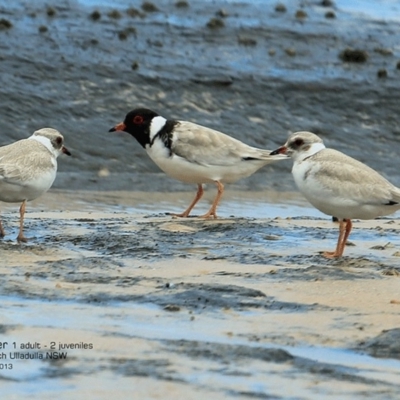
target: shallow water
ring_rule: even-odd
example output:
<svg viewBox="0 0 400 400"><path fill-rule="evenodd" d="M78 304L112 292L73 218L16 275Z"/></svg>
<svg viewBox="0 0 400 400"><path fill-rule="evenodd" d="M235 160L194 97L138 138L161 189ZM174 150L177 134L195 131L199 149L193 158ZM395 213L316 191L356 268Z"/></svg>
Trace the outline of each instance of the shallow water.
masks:
<svg viewBox="0 0 400 400"><path fill-rule="evenodd" d="M163 385L163 381L180 382L193 386L200 393L215 392L218 399L223 392L245 396L273 396L288 398L337 398L338 392L342 398L356 398L359 393L367 390L372 397L385 391L387 398L396 398L396 389L400 383L400 364L399 360L377 359L351 351L317 346L281 346L264 340L256 342L242 336L264 331L264 326L253 322L266 316L264 312L235 310L234 314L222 312L168 313L153 304L133 304L129 302L110 302L94 305L60 301L54 302L21 299L17 297L2 297L1 313L5 326L16 327L2 336L2 341L22 343L35 340L45 346L54 340L57 346L67 337L68 343L89 342L94 344L94 350L78 350L66 351L68 359L54 362L38 360L13 360L14 369L10 371L0 371L0 376L6 379L2 384L2 394L8 398L18 398L28 395L38 398L49 396L65 396L72 391L83 392L90 390L93 377L97 382L96 387L105 394L112 384L136 376L151 378ZM105 338L123 339L121 344L133 342L136 350L104 347ZM219 360L212 356L212 352L229 354L229 349L233 352L227 365L226 355ZM116 398L123 398L124 388L124 384L115 391ZM341 382L341 391L328 383L330 379ZM305 387L304 383L310 379L315 381L321 379L318 385ZM246 326L249 320L253 320L251 328ZM200 356L201 363L191 361ZM198 356L192 354L195 348ZM21 333L18 326L24 327ZM154 350L149 353L148 346ZM243 359L249 360L243 365ZM131 352L135 357L130 359Z"/></svg>
<svg viewBox="0 0 400 400"><path fill-rule="evenodd" d="M320 218L324 216L315 209L311 207L306 207L295 204L274 204L253 200L247 200L231 198L226 202L222 202L219 208L220 212L220 216L233 216L239 218L244 217L248 218L271 217L278 216L282 218L304 216ZM139 203L132 207L125 208L125 210L133 214L142 213L156 213L162 210L169 213L180 213L187 205L182 199L179 204L166 201L162 201L156 204L151 204L147 203L141 204ZM197 208L204 209L204 213L207 212L204 205ZM203 211L197 211L198 214Z"/></svg>
<svg viewBox="0 0 400 400"><path fill-rule="evenodd" d="M378 0L380 1L372 0L335 0L335 7L340 10L348 14L348 18L361 15L362 17L377 21L394 21L398 22L400 19L400 3L396 0Z"/></svg>
<svg viewBox="0 0 400 400"><path fill-rule="evenodd" d="M286 1L287 13L276 13L275 2L190 1L189 9L178 9L173 1L156 2L162 11L132 18L125 15L126 1L64 1L54 3L55 17L46 14L50 1L0 1L0 16L14 24L11 29L0 29L0 71L1 145L25 137L42 126L52 126L63 132L73 157L60 157L56 190L29 204L25 224L30 243L17 245L18 205L0 205L7 236L0 243L0 337L15 343L94 343L93 350L73 349L65 360L15 360L13 371L0 370L1 394L9 399L132 398L214 399L239 398L331 399L398 398L399 377L399 223L396 217L370 221L356 221L343 259L333 261L322 258L319 252L335 248L338 226L307 204L294 190L290 161L268 166L252 177L227 186L216 221L171 218L167 212L181 212L190 202L196 188L168 179L154 165L139 145L128 135L110 135L107 130L138 104L155 109L167 117L186 119L221 130L255 146L273 149L285 142L288 132L310 129L324 137L325 143L370 164L399 185L398 162L400 130L398 118L399 3L392 1L335 1L333 7L321 7L318 2ZM367 63L343 63L338 54L348 46L368 52ZM220 8L226 10L225 28L215 31L205 26ZM210 205L216 189L210 185L193 215L203 214ZM115 7L122 11L120 19L108 16ZM102 14L97 22L89 17L95 8ZM303 20L294 16L299 8L308 14ZM387 78L376 77L379 69L387 70ZM326 11L335 11L335 19L325 18Z"/></svg>

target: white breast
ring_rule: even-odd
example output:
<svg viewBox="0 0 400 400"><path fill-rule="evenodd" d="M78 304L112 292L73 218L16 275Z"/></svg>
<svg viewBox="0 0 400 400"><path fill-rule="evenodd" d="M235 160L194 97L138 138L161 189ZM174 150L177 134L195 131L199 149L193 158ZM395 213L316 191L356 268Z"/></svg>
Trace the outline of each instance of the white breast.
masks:
<svg viewBox="0 0 400 400"><path fill-rule="evenodd" d="M9 183L5 181L0 181L0 200L6 202L21 202L25 200L34 200L50 189L56 177L56 168L52 168L39 174L32 174L28 180L22 181L19 184L15 182L13 183Z"/></svg>
<svg viewBox="0 0 400 400"><path fill-rule="evenodd" d="M305 197L312 205L325 214L345 219L371 219L381 216L388 215L396 211L400 207L396 206L390 207L384 204L386 198L378 199L373 195L373 188L363 182L357 182L341 181L340 176L334 169L330 169L322 163L305 160L305 161L294 164L292 172L295 182L299 189Z"/></svg>
<svg viewBox="0 0 400 400"><path fill-rule="evenodd" d="M226 183L231 183L243 178L248 177L264 165L270 162L269 160L238 161L236 165L218 165L202 164L190 161L183 157L177 155L173 153L166 147L162 141L156 138L152 146L146 146L146 150L150 158L154 161L156 165L168 175L173 178L188 183L194 183L198 184L219 181Z"/></svg>
<svg viewBox="0 0 400 400"><path fill-rule="evenodd" d="M152 147L147 146L146 150L149 156L158 167L171 177L184 182L191 183L202 183L211 182L216 179L219 179L209 167L190 162L184 158L171 153L161 140L156 139L154 142Z"/></svg>
<svg viewBox="0 0 400 400"><path fill-rule="evenodd" d="M338 199L334 194L330 187L323 182L320 175L316 175L320 168L320 164L305 160L301 162L295 162L293 166L292 172L296 185L304 196L312 205L325 214L342 218L344 215L339 215L342 207L348 206L346 199Z"/></svg>

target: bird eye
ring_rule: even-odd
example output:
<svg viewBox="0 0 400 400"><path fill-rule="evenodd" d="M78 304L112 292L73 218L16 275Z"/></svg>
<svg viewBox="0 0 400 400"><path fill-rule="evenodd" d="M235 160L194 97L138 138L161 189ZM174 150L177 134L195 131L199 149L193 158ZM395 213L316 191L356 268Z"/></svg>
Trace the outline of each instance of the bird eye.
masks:
<svg viewBox="0 0 400 400"><path fill-rule="evenodd" d="M139 115L136 115L133 119L133 123L137 125L139 125L143 123L143 117Z"/></svg>
<svg viewBox="0 0 400 400"><path fill-rule="evenodd" d="M304 143L303 139L297 138L294 143L295 143L296 147L299 147L303 145Z"/></svg>
<svg viewBox="0 0 400 400"><path fill-rule="evenodd" d="M58 144L62 144L63 141L61 137L57 137L56 139L56 143Z"/></svg>

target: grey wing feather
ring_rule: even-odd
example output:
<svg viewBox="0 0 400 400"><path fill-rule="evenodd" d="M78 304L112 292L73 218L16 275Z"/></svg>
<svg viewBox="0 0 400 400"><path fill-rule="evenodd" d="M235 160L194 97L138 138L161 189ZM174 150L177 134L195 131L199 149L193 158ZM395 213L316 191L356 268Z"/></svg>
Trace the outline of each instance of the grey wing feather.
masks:
<svg viewBox="0 0 400 400"><path fill-rule="evenodd" d="M34 164L39 168L47 168L52 166L50 157L41 158L40 155L47 152L44 146L36 141L27 139L24 139L12 144L0 147L0 180L8 183L23 186L25 180L30 178L31 165ZM33 153L32 150L36 150Z"/></svg>
<svg viewBox="0 0 400 400"><path fill-rule="evenodd" d="M18 184L18 178L22 175L20 170L11 159L14 154L12 145L7 145L9 146L4 146L0 148L0 181L2 181L13 184Z"/></svg>
<svg viewBox="0 0 400 400"><path fill-rule="evenodd" d="M249 159L264 160L265 164L286 157L277 157L269 155L270 151L255 148L247 145L227 135L215 130L185 121L181 121L175 126L173 144L171 149L173 153L192 162L205 165L224 165L226 166L233 165L244 159Z"/></svg>
<svg viewBox="0 0 400 400"><path fill-rule="evenodd" d="M3 181L12 184L18 184L22 183L18 180L21 175L21 172L19 168L12 164L3 164L1 158L0 159L0 181Z"/></svg>
<svg viewBox="0 0 400 400"><path fill-rule="evenodd" d="M400 203L400 189L393 185L385 178L376 171L361 162L333 149L324 149L319 155L330 153L335 156L330 161L329 168L323 168L315 174L323 174L322 182L326 182L326 184L332 191L334 196L340 197L342 192L351 193L354 198L361 204L379 205L388 204L391 202ZM319 152L315 156L315 160L318 160ZM335 163L334 167L331 166L334 161ZM340 177L340 182L337 181Z"/></svg>

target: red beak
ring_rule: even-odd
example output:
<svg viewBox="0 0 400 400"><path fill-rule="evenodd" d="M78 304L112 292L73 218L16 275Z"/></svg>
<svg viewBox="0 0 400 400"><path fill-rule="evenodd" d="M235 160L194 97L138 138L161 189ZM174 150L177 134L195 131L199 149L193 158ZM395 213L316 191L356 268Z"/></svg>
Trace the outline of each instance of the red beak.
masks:
<svg viewBox="0 0 400 400"><path fill-rule="evenodd" d="M112 128L108 131L110 132L119 131L125 131L126 125L122 122L116 125Z"/></svg>
<svg viewBox="0 0 400 400"><path fill-rule="evenodd" d="M270 155L285 154L287 154L287 147L283 146L271 152Z"/></svg>

